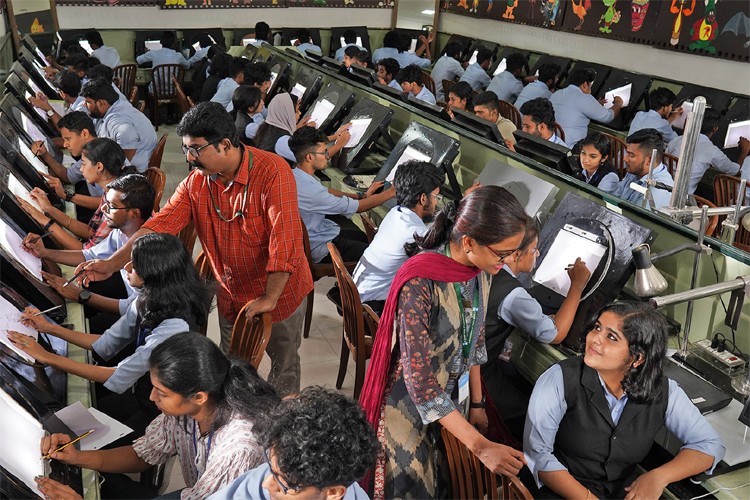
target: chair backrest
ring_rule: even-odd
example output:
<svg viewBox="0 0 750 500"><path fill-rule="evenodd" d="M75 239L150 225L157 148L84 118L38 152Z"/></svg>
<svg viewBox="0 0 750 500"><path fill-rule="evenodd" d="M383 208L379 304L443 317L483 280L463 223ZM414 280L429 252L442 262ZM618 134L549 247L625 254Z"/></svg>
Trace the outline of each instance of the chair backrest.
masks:
<svg viewBox="0 0 750 500"><path fill-rule="evenodd" d="M136 106L142 102L137 100L138 94L138 87L134 85L130 87L130 92L128 96L128 101L134 106Z"/></svg>
<svg viewBox="0 0 750 500"><path fill-rule="evenodd" d="M122 93L124 94L130 90L134 86L136 78L137 70L136 64L122 64L113 68L113 80Z"/></svg>
<svg viewBox="0 0 750 500"><path fill-rule="evenodd" d="M512 104L508 102L503 100L499 100L499 107L500 115L512 121L519 130L522 129L522 117L520 113Z"/></svg>
<svg viewBox="0 0 750 500"><path fill-rule="evenodd" d="M181 230L178 235L179 238L187 250L189 255L193 254L195 243L197 238L197 234L194 223L191 220L186 227Z"/></svg>
<svg viewBox="0 0 750 500"><path fill-rule="evenodd" d="M178 64L166 64L156 66L151 70L152 92L155 99L160 100L177 100L176 90L172 82L172 78L175 78L179 84L184 80L184 68Z"/></svg>
<svg viewBox="0 0 750 500"><path fill-rule="evenodd" d="M745 193L739 193L741 178L723 174L719 174L714 179L714 198L717 206L731 206L738 202L744 206L750 204L750 195L748 192L750 188L746 189ZM748 231L740 224L735 236L734 246L746 252L750 252L750 231ZM721 221L726 217L721 217Z"/></svg>
<svg viewBox="0 0 750 500"><path fill-rule="evenodd" d="M665 152L663 155L663 162L671 175L672 175L673 179L677 170L678 163L678 159L676 156L669 154Z"/></svg>
<svg viewBox="0 0 750 500"><path fill-rule="evenodd" d="M526 486L522 483L518 477L511 477L502 475L502 489L503 493L502 498L510 500L533 500L534 498L529 491Z"/></svg>
<svg viewBox="0 0 750 500"><path fill-rule="evenodd" d="M363 354L366 348L365 343L363 311L359 293L352 279L336 246L332 243L327 244L329 250L341 296L341 306L343 314L343 325L344 337L351 351L361 349Z"/></svg>
<svg viewBox="0 0 750 500"><path fill-rule="evenodd" d="M257 370L262 360L267 345L271 335L271 329L272 325L270 313L264 313L252 317L248 317L247 313L249 302L240 311L233 327L231 340L229 350L229 355L240 357L252 365Z"/></svg>
<svg viewBox="0 0 750 500"><path fill-rule="evenodd" d="M199 276L202 279L209 281L213 280L213 272L211 268L210 263L204 251L201 251L199 255L196 257L194 265ZM200 326L200 333L205 336L207 333L207 323Z"/></svg>
<svg viewBox="0 0 750 500"><path fill-rule="evenodd" d="M453 80L443 79L442 81L442 85L444 97L444 100L447 102L450 89L454 86L456 82Z"/></svg>
<svg viewBox="0 0 750 500"><path fill-rule="evenodd" d="M146 104L145 100L139 100L134 106L139 112L144 113L145 111Z"/></svg>
<svg viewBox="0 0 750 500"><path fill-rule="evenodd" d="M422 73L423 85L427 87L428 90L434 95L435 95L436 89L435 83L429 72L425 71L427 70L422 70Z"/></svg>
<svg viewBox="0 0 750 500"><path fill-rule="evenodd" d="M624 141L610 134L602 132L610 141L610 153L609 160L614 169L618 172L619 177L623 178L626 173L626 168L624 160L626 152L626 145Z"/></svg>
<svg viewBox="0 0 750 500"><path fill-rule="evenodd" d="M378 229L372 220L366 215L364 213L360 214L363 225L369 243L371 243L377 233Z"/></svg>
<svg viewBox="0 0 750 500"><path fill-rule="evenodd" d="M498 499L497 476L487 469L473 453L448 430L442 427L441 433L446 452L446 456L450 472L452 487L452 498L461 499L472 499L477 498Z"/></svg>
<svg viewBox="0 0 750 500"><path fill-rule="evenodd" d="M165 147L166 142L168 137L168 133L164 133L153 150L147 166L159 169L161 167L161 163Z"/></svg>
<svg viewBox="0 0 750 500"><path fill-rule="evenodd" d="M190 101L181 85L173 75L172 77L172 83L174 87L176 92L181 114L185 114L191 107Z"/></svg>
<svg viewBox="0 0 750 500"><path fill-rule="evenodd" d="M704 234L708 236L713 236L717 226L719 222L719 215L708 216L708 222ZM693 195L698 206L701 207L704 205L708 206L710 208L716 208L715 204L709 200L698 195Z"/></svg>
<svg viewBox="0 0 750 500"><path fill-rule="evenodd" d="M153 188L155 193L154 202L154 212L158 212L160 208L160 203L166 183L166 175L161 169L150 167L143 173Z"/></svg>
<svg viewBox="0 0 750 500"><path fill-rule="evenodd" d="M555 122L554 125L553 130L555 134L558 137L564 142L565 142L565 133L562 127L559 123ZM574 145L568 145L572 147Z"/></svg>

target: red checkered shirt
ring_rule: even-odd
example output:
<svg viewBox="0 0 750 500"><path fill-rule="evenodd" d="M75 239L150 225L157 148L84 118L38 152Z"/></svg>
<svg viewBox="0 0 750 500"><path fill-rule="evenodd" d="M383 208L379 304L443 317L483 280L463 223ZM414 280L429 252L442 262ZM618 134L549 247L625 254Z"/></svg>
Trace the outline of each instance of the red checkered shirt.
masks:
<svg viewBox="0 0 750 500"><path fill-rule="evenodd" d="M165 206L143 226L153 231L177 234L192 220L216 278L220 285L217 300L219 313L225 318L233 321L242 307L249 301L262 296L265 292L268 272L285 272L291 275L272 314L272 322L279 322L289 317L313 288L312 276L304 252L301 222L297 201L296 183L288 164L279 156L254 148L246 147L239 170L233 182L226 186L215 179L193 170L179 185ZM242 209L244 189L249 182L247 201L242 215L231 222L222 221L214 208L211 193L224 217L229 219ZM252 153L253 163L250 169L248 150Z"/></svg>
<svg viewBox="0 0 750 500"><path fill-rule="evenodd" d="M103 207L106 202L106 196L102 195L99 206L88 223L88 225L91 235L89 239L83 243L83 249L89 249L104 240L111 231L111 229L108 224L104 221L104 216Z"/></svg>

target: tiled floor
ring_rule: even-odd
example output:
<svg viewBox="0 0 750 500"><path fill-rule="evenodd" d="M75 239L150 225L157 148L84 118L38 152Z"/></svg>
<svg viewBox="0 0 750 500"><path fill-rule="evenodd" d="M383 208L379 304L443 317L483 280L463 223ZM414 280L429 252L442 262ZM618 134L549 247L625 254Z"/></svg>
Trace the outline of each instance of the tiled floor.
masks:
<svg viewBox="0 0 750 500"><path fill-rule="evenodd" d="M302 386L319 385L335 389L335 385L339 367L341 347L341 329L342 321L335 308L325 295L336 280L332 278L324 278L315 283L315 297L313 319L309 338L303 340L299 351L301 359ZM157 132L159 137L164 133L169 133L162 162L162 169L167 175L167 181L162 201L162 206L187 174L187 165L180 149L181 141L175 133L175 126L161 126ZM347 374L340 392L352 397L354 384L354 364L351 359L348 365ZM179 466L174 466L171 472L167 491L172 491L184 486ZM209 321L208 336L215 341L219 340L218 320L215 308ZM270 360L266 356L260 367L260 373L265 376L270 368ZM194 255L200 254L200 245L197 243Z"/></svg>

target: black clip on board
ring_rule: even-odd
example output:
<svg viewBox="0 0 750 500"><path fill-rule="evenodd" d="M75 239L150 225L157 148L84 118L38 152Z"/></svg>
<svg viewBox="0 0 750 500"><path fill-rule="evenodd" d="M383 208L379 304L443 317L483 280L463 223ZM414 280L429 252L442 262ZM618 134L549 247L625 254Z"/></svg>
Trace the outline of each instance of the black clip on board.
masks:
<svg viewBox="0 0 750 500"><path fill-rule="evenodd" d="M585 249L600 253L600 263L593 269L588 283L585 288L573 323L564 345L581 352L586 333L585 329L593 317L602 307L616 298L634 270L631 250L642 243L650 243L656 238L653 229L642 226L592 201L580 197L572 193L567 193L541 231L538 246L540 253L536 271L519 278L529 292L541 305L545 314L553 314L559 309L565 297L559 291L561 285L570 284L565 267L575 261ZM546 281L545 276L555 275L555 279ZM576 245L563 245L570 241L575 241ZM551 262L553 269L545 269Z"/></svg>

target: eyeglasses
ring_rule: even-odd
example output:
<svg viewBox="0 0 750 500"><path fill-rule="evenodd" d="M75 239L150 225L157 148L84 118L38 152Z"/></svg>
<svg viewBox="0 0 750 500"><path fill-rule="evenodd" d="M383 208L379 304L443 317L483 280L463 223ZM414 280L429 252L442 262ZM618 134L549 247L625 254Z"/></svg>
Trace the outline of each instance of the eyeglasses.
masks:
<svg viewBox="0 0 750 500"><path fill-rule="evenodd" d="M439 194L431 194L429 195L435 199L437 203L439 203L443 201L443 196Z"/></svg>
<svg viewBox="0 0 750 500"><path fill-rule="evenodd" d="M101 208L104 213L110 213L114 211L121 210L128 210L133 208L131 207L116 207L112 206L110 202L106 201L105 201Z"/></svg>
<svg viewBox="0 0 750 500"><path fill-rule="evenodd" d="M286 496L290 490L294 490L294 488L289 487L285 485L275 471L273 470L268 453L268 450L264 449L264 453L266 461L269 467L270 472L280 488Z"/></svg>
<svg viewBox="0 0 750 500"><path fill-rule="evenodd" d="M309 154L317 155L322 154L323 154L326 160L330 159L328 148L327 148L322 152L311 151Z"/></svg>
<svg viewBox="0 0 750 500"><path fill-rule="evenodd" d="M503 250L499 251L495 250L489 246L487 245L485 246L501 260L503 260L510 256L514 254L519 250L518 248L510 250Z"/></svg>
<svg viewBox="0 0 750 500"><path fill-rule="evenodd" d="M212 141L204 145L198 147L190 146L190 147L183 145L181 147L183 154L191 156L197 158L200 156L200 152L207 147L214 144L220 142L220 140L215 140L217 141Z"/></svg>

